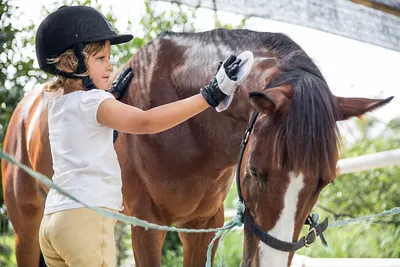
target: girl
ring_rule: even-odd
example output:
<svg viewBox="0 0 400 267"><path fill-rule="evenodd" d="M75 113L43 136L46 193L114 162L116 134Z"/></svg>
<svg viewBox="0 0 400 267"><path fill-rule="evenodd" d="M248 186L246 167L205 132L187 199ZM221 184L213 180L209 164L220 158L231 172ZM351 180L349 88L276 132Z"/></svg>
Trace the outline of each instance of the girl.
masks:
<svg viewBox="0 0 400 267"><path fill-rule="evenodd" d="M118 35L102 14L90 7L74 6L61 8L48 16L39 26L36 37L36 48L39 65L43 71L57 76L57 80L48 87L51 92L63 88L63 94L50 101L48 109L48 118L49 134L54 171L53 182L90 205L118 211L122 210L121 171L112 142L113 130L134 134L154 134L168 129L194 116L211 106L216 107L223 101L229 104L236 86L235 82L240 60L233 56L229 57L218 72L218 79L214 77L197 95L175 102L144 111L117 101L111 93L119 96L128 85L133 75L130 69L123 71L107 91L107 84L112 68L110 61L111 45L131 41L133 35ZM114 221L99 214L50 189L46 199L44 215L40 228L40 244L47 266L115 266Z"/></svg>

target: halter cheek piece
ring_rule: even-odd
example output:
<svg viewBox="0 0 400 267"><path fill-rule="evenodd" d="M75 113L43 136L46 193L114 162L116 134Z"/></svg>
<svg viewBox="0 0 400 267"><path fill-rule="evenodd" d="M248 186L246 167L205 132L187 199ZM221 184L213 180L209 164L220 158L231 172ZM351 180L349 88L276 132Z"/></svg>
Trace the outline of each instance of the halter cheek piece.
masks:
<svg viewBox="0 0 400 267"><path fill-rule="evenodd" d="M253 217L249 212L245 212L242 217L245 228L260 239L262 242L271 247L278 250L288 252L293 252L303 247L308 247L320 236L323 245L327 247L328 245L322 233L328 228L328 217L322 223L318 224L318 214L309 215L305 223L310 226L309 232L299 240L296 242L288 242L280 240L263 231L254 221ZM239 200L245 207L245 203L242 194L240 182L240 170L244 152L246 148L248 141L250 135L259 113L258 111L254 111L253 115L242 139L236 173L236 181ZM297 69L282 74L274 78L266 87L266 89L278 86L289 82L297 77L309 75L312 73Z"/></svg>

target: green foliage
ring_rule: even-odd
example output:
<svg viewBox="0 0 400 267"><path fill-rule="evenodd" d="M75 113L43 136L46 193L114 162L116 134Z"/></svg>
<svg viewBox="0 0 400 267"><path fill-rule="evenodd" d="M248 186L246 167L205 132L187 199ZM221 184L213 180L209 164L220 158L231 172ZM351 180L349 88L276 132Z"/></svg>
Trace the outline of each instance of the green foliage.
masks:
<svg viewBox="0 0 400 267"><path fill-rule="evenodd" d="M21 14L18 8L12 5L11 5L8 0L0 2L0 30L1 34L0 39L0 101L0 134L1 146L3 141L8 122L15 107L22 97L24 93L24 88L28 83L33 84L43 81L44 76L40 75L38 71L33 68L34 59L24 55L24 52L29 51L33 48L33 31L34 25L26 26L21 29L17 29L12 26L12 20L17 20Z"/></svg>
<svg viewBox="0 0 400 267"><path fill-rule="evenodd" d="M366 222L358 224L353 224L339 228L335 228L327 230L325 235L332 251L326 248L318 241L313 244L310 249L303 248L297 253L311 257L326 258L398 258L400 254L400 247L398 244L400 229L398 225L372 224ZM302 233L305 234L306 230Z"/></svg>
<svg viewBox="0 0 400 267"><path fill-rule="evenodd" d="M217 250L213 266L215 267L219 266L220 261L222 261L222 266L225 267L237 266L241 266L240 264L242 259L243 249L243 231L239 230L237 231L233 230L226 235L222 241L219 251Z"/></svg>
<svg viewBox="0 0 400 267"><path fill-rule="evenodd" d="M246 25L246 23L249 18L248 16L244 16L241 20L239 24L236 26L231 25L233 24L226 24L222 23L220 19L219 19L216 11L214 11L215 28L219 28L234 29L241 29L245 27Z"/></svg>
<svg viewBox="0 0 400 267"><path fill-rule="evenodd" d="M192 32L195 30L194 25L196 18L196 9L190 8L185 7L177 4L172 4L171 9L162 11L163 12L158 13L155 11L153 6L152 1L146 0L145 2L146 12L140 21L140 25L146 33L143 39L145 43L153 39L162 32L167 31L181 31Z"/></svg>
<svg viewBox="0 0 400 267"><path fill-rule="evenodd" d="M168 232L162 249L162 266L168 267L183 266L183 248L179 239L178 233L174 232Z"/></svg>
<svg viewBox="0 0 400 267"><path fill-rule="evenodd" d="M0 233L0 266L6 267L9 266L16 266L16 261L14 256L13 255L13 251L12 246L13 248L14 239L13 232L11 231L8 231Z"/></svg>
<svg viewBox="0 0 400 267"><path fill-rule="evenodd" d="M380 169L375 169L358 173L348 174L339 176L332 185L322 192L321 197L320 204L330 209L335 209L336 212L342 214L346 213L355 216L361 216L372 213L377 213L390 208L400 206L400 196L395 193L399 191L399 184L395 182L400 173L400 166L392 166L392 167ZM346 144L347 149L342 153L344 158L357 156L379 152L398 148L400 145L400 134L399 119L395 119L385 125L375 120L364 121L364 123L358 123L358 137L352 145Z"/></svg>

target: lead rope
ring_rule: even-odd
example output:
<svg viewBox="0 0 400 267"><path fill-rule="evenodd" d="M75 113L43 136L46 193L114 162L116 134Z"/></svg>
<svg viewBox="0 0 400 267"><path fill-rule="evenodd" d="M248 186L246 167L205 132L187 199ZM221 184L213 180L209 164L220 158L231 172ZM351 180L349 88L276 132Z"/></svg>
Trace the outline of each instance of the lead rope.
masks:
<svg viewBox="0 0 400 267"><path fill-rule="evenodd" d="M220 254L220 249L223 239L229 231L235 227L239 227L243 225L243 216L245 208L245 207L243 203L244 202L238 201L236 209L237 209L237 214L233 219L232 221L228 223L224 226L225 230L220 230L216 233L214 237L210 243L207 250L207 256L206 267L211 267L212 250L215 242L220 236L221 238L218 244L217 251L218 249L218 254L220 257L219 264L218 262L218 267L222 267L222 257Z"/></svg>

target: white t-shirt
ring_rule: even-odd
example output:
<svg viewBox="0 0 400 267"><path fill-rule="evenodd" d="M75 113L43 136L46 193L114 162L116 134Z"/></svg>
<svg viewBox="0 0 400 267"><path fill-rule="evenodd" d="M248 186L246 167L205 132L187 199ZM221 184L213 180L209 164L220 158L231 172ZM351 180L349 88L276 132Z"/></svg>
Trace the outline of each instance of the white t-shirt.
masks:
<svg viewBox="0 0 400 267"><path fill-rule="evenodd" d="M105 99L114 97L109 93L102 90L95 89L88 91L77 91L55 98L49 102L49 111L48 116L49 134L54 171L53 182L80 200L91 206L104 207L116 210L122 210L122 190L121 171L113 143L113 129L102 125L97 122L97 110L100 103ZM63 210L85 207L51 188L46 199L44 215Z"/></svg>

